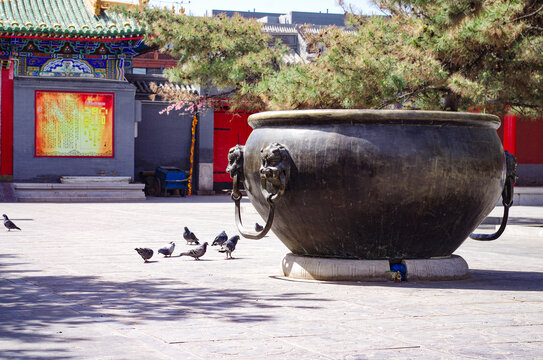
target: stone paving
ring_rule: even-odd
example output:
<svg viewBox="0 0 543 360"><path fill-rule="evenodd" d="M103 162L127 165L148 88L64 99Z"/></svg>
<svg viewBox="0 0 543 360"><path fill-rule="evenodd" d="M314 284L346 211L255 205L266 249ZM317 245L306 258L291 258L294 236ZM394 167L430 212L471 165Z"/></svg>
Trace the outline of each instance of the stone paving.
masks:
<svg viewBox="0 0 543 360"><path fill-rule="evenodd" d="M510 213L512 225L501 239L493 242L466 241L457 251L469 264L472 273L468 280L448 282L346 283L291 280L281 276L281 260L288 251L273 234L261 240L241 239L231 261L212 247L200 262L176 255L189 247L181 237L183 227L188 226L201 240L210 241L222 230L234 235L233 205L226 195L148 200L134 203L1 203L2 210L24 231L0 231L0 359L539 359L543 358L543 207L513 207ZM157 254L145 264L135 251L134 247L150 247L155 250L170 240L176 242L175 256L167 258ZM482 228L491 232L502 213L498 206ZM249 204L245 203L247 219L258 219Z"/></svg>

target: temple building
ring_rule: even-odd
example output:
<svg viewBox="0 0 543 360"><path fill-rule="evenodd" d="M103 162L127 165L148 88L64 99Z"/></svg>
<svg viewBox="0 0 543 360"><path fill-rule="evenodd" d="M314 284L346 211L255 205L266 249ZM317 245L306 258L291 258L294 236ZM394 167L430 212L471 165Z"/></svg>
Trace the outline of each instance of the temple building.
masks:
<svg viewBox="0 0 543 360"><path fill-rule="evenodd" d="M133 57L143 49L143 30L132 21L107 9L115 3L127 4L121 1L89 0L0 0L0 53L1 71L0 174L3 180L30 182L58 182L58 176L116 175L134 177L135 87L125 80L125 69L130 68Z"/></svg>

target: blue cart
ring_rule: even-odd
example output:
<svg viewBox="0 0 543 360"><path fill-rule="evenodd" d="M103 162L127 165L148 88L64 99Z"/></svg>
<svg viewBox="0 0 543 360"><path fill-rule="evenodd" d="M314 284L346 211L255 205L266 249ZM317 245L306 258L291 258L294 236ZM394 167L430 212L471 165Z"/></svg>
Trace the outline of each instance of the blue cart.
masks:
<svg viewBox="0 0 543 360"><path fill-rule="evenodd" d="M179 189L181 196L186 196L188 189L188 182L189 180L187 172L175 167L165 166L161 166L156 168L155 172L157 195L162 194L167 197L168 190L175 189Z"/></svg>

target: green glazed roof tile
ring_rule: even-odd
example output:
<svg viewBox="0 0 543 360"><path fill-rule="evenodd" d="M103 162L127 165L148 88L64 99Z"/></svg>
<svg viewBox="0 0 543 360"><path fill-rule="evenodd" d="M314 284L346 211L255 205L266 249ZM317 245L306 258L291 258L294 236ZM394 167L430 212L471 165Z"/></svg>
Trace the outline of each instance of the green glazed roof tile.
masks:
<svg viewBox="0 0 543 360"><path fill-rule="evenodd" d="M114 12L102 10L99 15L95 15L87 5L85 0L0 0L0 34L27 35L45 36L50 35L73 37L117 37L142 35L144 30L132 20Z"/></svg>

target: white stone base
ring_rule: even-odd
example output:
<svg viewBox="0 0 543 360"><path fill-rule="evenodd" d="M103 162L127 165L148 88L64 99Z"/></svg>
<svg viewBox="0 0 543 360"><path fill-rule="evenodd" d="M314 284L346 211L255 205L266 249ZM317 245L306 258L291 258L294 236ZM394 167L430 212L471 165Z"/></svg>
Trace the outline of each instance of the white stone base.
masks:
<svg viewBox="0 0 543 360"><path fill-rule="evenodd" d="M286 277L298 279L333 281L391 281L393 278L390 271L390 264L388 260L360 260L296 256L289 252L284 258L282 262L283 273ZM428 259L414 259L401 261L407 268L406 279L414 281L427 281L458 280L468 278L470 269L464 259L459 256L453 255L451 257Z"/></svg>
<svg viewBox="0 0 543 360"><path fill-rule="evenodd" d="M288 277L300 279L322 280L333 281L387 281L391 279L391 275L387 272L391 268L388 260L358 260L346 259L324 258L297 256L290 253L283 258L282 265L284 275Z"/></svg>
<svg viewBox="0 0 543 360"><path fill-rule="evenodd" d="M452 256L443 258L419 259L413 259L403 260L402 263L406 266L407 272L407 280L418 281L430 281L453 280L459 280L469 278L469 270L468 265L462 257L453 254Z"/></svg>

